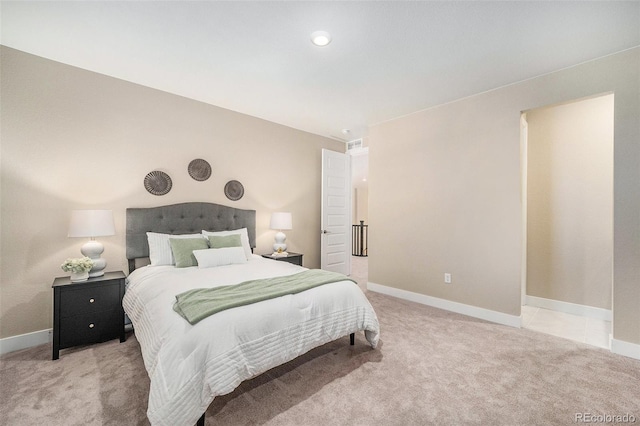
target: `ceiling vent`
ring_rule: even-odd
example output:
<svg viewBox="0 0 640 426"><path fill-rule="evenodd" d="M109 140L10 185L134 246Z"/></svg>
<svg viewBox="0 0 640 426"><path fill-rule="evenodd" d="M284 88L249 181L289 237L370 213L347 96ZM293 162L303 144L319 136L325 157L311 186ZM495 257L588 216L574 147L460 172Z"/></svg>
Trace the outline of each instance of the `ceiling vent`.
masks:
<svg viewBox="0 0 640 426"><path fill-rule="evenodd" d="M355 140L354 140L347 142L347 152L352 150L362 148L363 142L363 140L361 139L357 139Z"/></svg>

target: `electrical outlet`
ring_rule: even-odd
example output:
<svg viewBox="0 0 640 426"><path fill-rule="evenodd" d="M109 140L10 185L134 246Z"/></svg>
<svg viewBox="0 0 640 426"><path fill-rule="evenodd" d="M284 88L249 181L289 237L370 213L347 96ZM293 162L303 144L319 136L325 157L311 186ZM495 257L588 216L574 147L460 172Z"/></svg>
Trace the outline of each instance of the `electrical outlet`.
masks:
<svg viewBox="0 0 640 426"><path fill-rule="evenodd" d="M444 282L447 283L451 283L451 274L449 273L445 273L444 276Z"/></svg>

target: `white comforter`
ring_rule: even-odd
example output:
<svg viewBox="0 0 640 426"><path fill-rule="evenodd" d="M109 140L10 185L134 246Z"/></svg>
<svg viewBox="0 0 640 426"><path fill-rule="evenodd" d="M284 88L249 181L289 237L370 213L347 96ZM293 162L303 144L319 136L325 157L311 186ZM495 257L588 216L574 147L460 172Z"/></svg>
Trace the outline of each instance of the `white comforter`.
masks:
<svg viewBox="0 0 640 426"><path fill-rule="evenodd" d="M370 345L375 348L379 337L379 325L375 312L358 286L350 281L328 284L299 293L228 310L212 315L193 326L172 310L176 295L190 289L234 284L253 279L293 274L305 269L293 264L265 259L255 255L245 264L200 269L196 267L178 268L171 266L148 266L135 270L129 277L123 305L133 324L151 382L147 415L153 425L193 425L216 396L230 393L243 381L291 360L313 348L362 329Z"/></svg>

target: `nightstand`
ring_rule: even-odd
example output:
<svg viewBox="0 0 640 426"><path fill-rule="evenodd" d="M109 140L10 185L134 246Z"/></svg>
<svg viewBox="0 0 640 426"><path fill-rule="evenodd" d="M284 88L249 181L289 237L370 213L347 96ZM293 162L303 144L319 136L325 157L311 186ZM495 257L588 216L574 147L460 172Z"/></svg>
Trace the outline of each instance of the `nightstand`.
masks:
<svg viewBox="0 0 640 426"><path fill-rule="evenodd" d="M103 276L91 278L82 282L71 282L70 277L59 277L55 279L52 287L54 291L53 350L52 360L59 359L59 350L75 346L100 342L118 338L123 343L126 339L124 325L124 312L122 304L125 288L125 275L123 271L106 272Z"/></svg>
<svg viewBox="0 0 640 426"><path fill-rule="evenodd" d="M302 262L303 254L298 253L288 252L288 256L284 257L272 257L271 254L263 254L262 257L274 260L287 262L301 266L302 266Z"/></svg>

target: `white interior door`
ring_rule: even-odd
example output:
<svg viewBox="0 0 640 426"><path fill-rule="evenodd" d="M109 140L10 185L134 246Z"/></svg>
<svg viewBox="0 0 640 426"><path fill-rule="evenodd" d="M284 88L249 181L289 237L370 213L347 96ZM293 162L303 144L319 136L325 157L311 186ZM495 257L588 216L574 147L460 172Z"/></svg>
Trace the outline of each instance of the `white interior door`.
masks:
<svg viewBox="0 0 640 426"><path fill-rule="evenodd" d="M346 275L350 275L351 217L351 157L346 154L322 149L322 170L321 245L321 269L342 273Z"/></svg>

